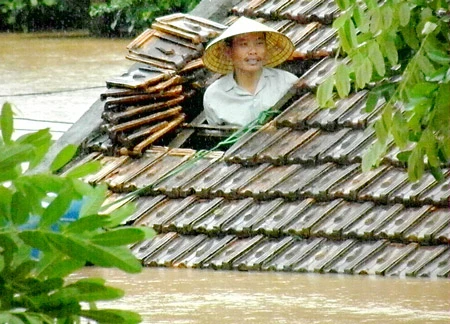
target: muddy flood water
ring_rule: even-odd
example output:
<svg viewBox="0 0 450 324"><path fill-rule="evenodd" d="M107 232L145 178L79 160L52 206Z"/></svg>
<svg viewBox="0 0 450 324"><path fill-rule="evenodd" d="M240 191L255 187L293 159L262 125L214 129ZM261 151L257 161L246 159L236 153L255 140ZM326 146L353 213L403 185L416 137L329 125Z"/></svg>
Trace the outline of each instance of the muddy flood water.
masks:
<svg viewBox="0 0 450 324"><path fill-rule="evenodd" d="M450 280L442 279L410 278L271 272L250 272L155 268L145 268L140 274L130 275L117 270L88 267L72 275L71 280L86 277L104 277L111 286L123 289L127 294L120 300L99 304L103 308L117 308L137 311L142 315L144 323L166 323L177 324L202 323L450 323ZM23 129L28 128L25 118L63 122L50 124L56 137L80 117L98 97L108 78L125 72L132 63L125 59L126 47L130 40L115 40L41 34L26 35L16 34L0 34L0 70L2 74L0 85L0 104L7 100L16 104L18 121Z"/></svg>
<svg viewBox="0 0 450 324"><path fill-rule="evenodd" d="M121 300L99 305L103 307L112 307L136 311L141 314L145 323L170 323L174 324L203 323L335 323L450 323L450 280L441 280L373 277L344 275L264 272L219 271L211 270L156 268L145 268L140 274L132 275L114 270L94 268L87 268L71 277L74 279L89 276L100 276L106 278L110 285L123 289L127 293Z"/></svg>

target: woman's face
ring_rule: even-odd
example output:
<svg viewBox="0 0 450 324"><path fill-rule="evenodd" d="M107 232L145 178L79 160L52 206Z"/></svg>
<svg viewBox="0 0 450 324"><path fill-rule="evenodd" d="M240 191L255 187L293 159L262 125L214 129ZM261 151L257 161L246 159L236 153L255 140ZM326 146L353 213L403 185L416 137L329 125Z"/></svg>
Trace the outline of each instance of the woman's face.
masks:
<svg viewBox="0 0 450 324"><path fill-rule="evenodd" d="M262 32L256 32L254 33L249 33L233 37L228 53L233 63L235 70L239 70L242 72L255 72L260 70L264 66L266 59L266 47L265 34Z"/></svg>

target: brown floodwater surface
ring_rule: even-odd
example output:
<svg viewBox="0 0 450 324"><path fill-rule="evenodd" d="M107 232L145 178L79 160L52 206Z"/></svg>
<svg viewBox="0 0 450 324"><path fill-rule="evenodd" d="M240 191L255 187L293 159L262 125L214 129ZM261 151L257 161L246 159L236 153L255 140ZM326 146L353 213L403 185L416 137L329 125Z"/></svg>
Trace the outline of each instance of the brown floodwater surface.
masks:
<svg viewBox="0 0 450 324"><path fill-rule="evenodd" d="M125 297L116 301L98 304L105 308L112 307L136 311L141 314L145 323L296 323L450 323L450 281L445 279L433 280L421 278L396 278L372 276L270 272L251 272L166 268L145 268L141 273L130 275L114 269L85 268L70 278L77 279L84 277L106 277L109 285L123 289L126 293Z"/></svg>
<svg viewBox="0 0 450 324"><path fill-rule="evenodd" d="M125 58L127 52L126 47L131 40L123 39L108 39L85 37L79 37L75 34L65 33L33 33L29 34L11 33L0 33L0 106L7 101L14 104L17 121L16 128L22 129L22 134L28 130L50 127L56 139L73 123L98 99L102 89L106 86L105 82L108 78L117 76L127 71L133 62ZM22 118L39 120L63 122L62 124L54 123L34 123Z"/></svg>

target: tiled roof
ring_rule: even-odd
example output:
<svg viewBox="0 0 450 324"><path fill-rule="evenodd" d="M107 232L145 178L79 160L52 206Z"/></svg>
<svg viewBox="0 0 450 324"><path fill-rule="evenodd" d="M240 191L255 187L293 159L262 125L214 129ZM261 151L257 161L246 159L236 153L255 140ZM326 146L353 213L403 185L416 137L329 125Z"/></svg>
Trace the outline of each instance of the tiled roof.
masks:
<svg viewBox="0 0 450 324"><path fill-rule="evenodd" d="M335 32L329 25L339 12L333 1L252 0L243 1L230 10L230 17L220 24L201 18L178 14L160 18L153 26L130 44L128 57L139 63L125 75L108 80L109 89L102 94L104 101L104 126L85 143L87 153L69 167L91 160L99 160L103 166L101 171L85 179L91 183L107 183L111 192L110 202L138 189L143 189L136 199L137 209L126 223L156 228L158 235L154 239L135 245L132 250L145 266L168 266L200 268L362 274L429 277L450 277L450 257L449 170L445 169L445 181L438 183L429 172L417 183L409 183L405 166L397 158L394 147L378 168L366 173L361 172L362 153L376 139L371 125L384 103L381 98L373 112L365 112L366 89L338 101L335 109L320 109L315 101L313 92L338 63L333 56L338 46ZM224 151L213 151L198 159L197 149L189 146L189 138L203 132L211 138L222 129L200 125L202 92L216 77L204 69L199 59L205 44L241 14L258 19L289 35L296 45L296 51L284 67L299 74L300 80L280 105L281 113L257 131L248 134ZM170 143L182 143L180 148L169 148ZM178 174L172 172L187 164Z"/></svg>

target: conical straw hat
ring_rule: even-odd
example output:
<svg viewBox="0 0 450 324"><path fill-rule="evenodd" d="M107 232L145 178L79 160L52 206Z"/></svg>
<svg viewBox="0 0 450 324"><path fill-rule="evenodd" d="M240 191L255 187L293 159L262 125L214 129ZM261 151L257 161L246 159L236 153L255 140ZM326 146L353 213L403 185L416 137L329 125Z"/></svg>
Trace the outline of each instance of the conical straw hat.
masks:
<svg viewBox="0 0 450 324"><path fill-rule="evenodd" d="M242 34L254 32L264 32L266 35L267 58L265 66L272 67L276 66L288 59L294 50L294 46L291 40L285 35L261 23L245 17L241 17L219 36L212 41L206 48L202 59L205 66L212 71L223 74L227 74L233 70L233 65L231 60L226 53L227 46L224 40L230 37Z"/></svg>

